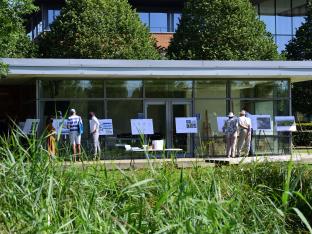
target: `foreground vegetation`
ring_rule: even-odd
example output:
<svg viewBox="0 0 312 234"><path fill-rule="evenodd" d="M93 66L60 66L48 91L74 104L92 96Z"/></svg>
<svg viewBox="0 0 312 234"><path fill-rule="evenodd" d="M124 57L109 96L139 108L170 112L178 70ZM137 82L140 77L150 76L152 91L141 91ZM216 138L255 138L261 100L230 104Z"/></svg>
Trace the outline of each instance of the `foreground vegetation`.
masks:
<svg viewBox="0 0 312 234"><path fill-rule="evenodd" d="M286 233L290 232L307 233L312 231L309 222L312 218L312 208L309 203L312 198L312 167L307 165L281 164L260 164L233 166L218 168L200 168L195 165L192 169L176 169L173 163L164 164L159 168L150 168L146 170L136 170L122 171L117 168L113 171L107 171L103 164L82 167L74 165L66 166L59 160L49 160L48 154L42 146L43 139L27 139L27 148L21 146L18 134L14 134L8 139L1 139L0 150L1 161L0 166L0 233L169 233Z"/></svg>

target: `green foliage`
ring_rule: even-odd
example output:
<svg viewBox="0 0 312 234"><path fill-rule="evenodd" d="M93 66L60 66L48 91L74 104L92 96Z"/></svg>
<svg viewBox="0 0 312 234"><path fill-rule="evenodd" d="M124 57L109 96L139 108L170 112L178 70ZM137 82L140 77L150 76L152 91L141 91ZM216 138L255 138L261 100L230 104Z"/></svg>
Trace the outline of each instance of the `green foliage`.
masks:
<svg viewBox="0 0 312 234"><path fill-rule="evenodd" d="M156 49L156 43L150 36L148 29L142 24L138 16L126 0L67 0L65 5L60 15L51 26L51 31L42 34L38 41L40 54L42 57L65 58L85 58L128 59L159 59L160 56Z"/></svg>
<svg viewBox="0 0 312 234"><path fill-rule="evenodd" d="M255 10L252 6L249 0L187 0L182 15L178 29L174 36L168 49L168 54L171 59L188 59L211 60L270 60L279 58L276 45L274 43L271 35L266 32L264 23L259 20Z"/></svg>
<svg viewBox="0 0 312 234"><path fill-rule="evenodd" d="M13 132L9 138L0 138L0 208L0 233L7 233L195 233L305 233L311 229L312 209L310 202L312 198L312 169L310 165L290 164L256 164L211 168L176 169L174 164L168 163L156 168L151 164L149 169L124 171L117 168L113 171L108 171L102 162L91 165L65 163L58 160L50 160L44 145L45 138L27 137L17 130ZM25 140L24 144L21 143L21 138Z"/></svg>
<svg viewBox="0 0 312 234"><path fill-rule="evenodd" d="M0 78L6 77L8 73L8 64L6 64L0 61Z"/></svg>
<svg viewBox="0 0 312 234"><path fill-rule="evenodd" d="M0 0L0 57L13 57L11 58L27 57L31 56L35 54L35 47L26 34L26 32L23 26L23 16L32 12L36 9L32 3L32 0Z"/></svg>

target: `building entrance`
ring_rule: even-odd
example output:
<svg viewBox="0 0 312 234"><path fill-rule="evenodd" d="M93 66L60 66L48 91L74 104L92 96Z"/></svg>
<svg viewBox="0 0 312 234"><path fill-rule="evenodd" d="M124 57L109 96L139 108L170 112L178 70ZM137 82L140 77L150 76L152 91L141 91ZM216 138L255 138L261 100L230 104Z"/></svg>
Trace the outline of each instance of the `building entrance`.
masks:
<svg viewBox="0 0 312 234"><path fill-rule="evenodd" d="M185 152L190 153L192 148L191 145L192 141L191 140L190 134L176 134L175 117L190 117L192 113L192 106L190 101L181 101L164 100L160 101L145 101L144 105L144 109L146 118L153 119L154 133L151 137L151 139L165 139L166 148L182 148Z"/></svg>

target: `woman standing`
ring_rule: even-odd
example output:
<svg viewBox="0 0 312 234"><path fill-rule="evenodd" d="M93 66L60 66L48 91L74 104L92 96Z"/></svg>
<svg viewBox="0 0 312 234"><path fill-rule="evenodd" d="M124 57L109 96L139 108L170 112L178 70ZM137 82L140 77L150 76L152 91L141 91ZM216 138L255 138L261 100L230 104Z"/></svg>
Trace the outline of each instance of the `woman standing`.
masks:
<svg viewBox="0 0 312 234"><path fill-rule="evenodd" d="M56 131L54 127L53 126L53 119L52 117L48 117L46 122L47 136L47 142L48 150L50 157L54 157L56 154Z"/></svg>

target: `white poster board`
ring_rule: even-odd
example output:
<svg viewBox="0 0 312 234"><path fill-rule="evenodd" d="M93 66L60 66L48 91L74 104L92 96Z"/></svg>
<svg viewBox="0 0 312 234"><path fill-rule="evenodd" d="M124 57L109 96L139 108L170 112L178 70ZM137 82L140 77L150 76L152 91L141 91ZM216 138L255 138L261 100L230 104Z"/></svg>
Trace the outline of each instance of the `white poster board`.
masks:
<svg viewBox="0 0 312 234"><path fill-rule="evenodd" d="M219 132L223 132L223 129L225 122L228 118L229 117L217 117L217 122L218 130Z"/></svg>
<svg viewBox="0 0 312 234"><path fill-rule="evenodd" d="M31 135L32 133L36 133L38 129L38 127L40 120L38 119L26 119L26 120L25 124L23 128L23 132L28 135Z"/></svg>
<svg viewBox="0 0 312 234"><path fill-rule="evenodd" d="M177 117L176 119L175 117L176 125L176 133L196 133L198 132L197 123L197 118L195 117Z"/></svg>
<svg viewBox="0 0 312 234"><path fill-rule="evenodd" d="M151 119L131 119L131 127L132 135L150 134L154 134L153 124L153 120Z"/></svg>
<svg viewBox="0 0 312 234"><path fill-rule="evenodd" d="M297 131L296 127L295 118L294 116L277 116L275 117L276 131L280 132L285 131L290 132Z"/></svg>
<svg viewBox="0 0 312 234"><path fill-rule="evenodd" d="M57 133L57 135L61 134L62 135L68 135L70 131L67 127L67 121L69 120L65 119L53 119L53 123L52 124L55 129Z"/></svg>
<svg viewBox="0 0 312 234"><path fill-rule="evenodd" d="M263 130L268 131L272 130L271 116L269 115L252 115L251 119L252 127L253 130Z"/></svg>
<svg viewBox="0 0 312 234"><path fill-rule="evenodd" d="M99 135L113 135L113 126L112 119L101 119L97 120L99 121ZM91 128L91 119L89 122L90 128L90 132L92 131Z"/></svg>

